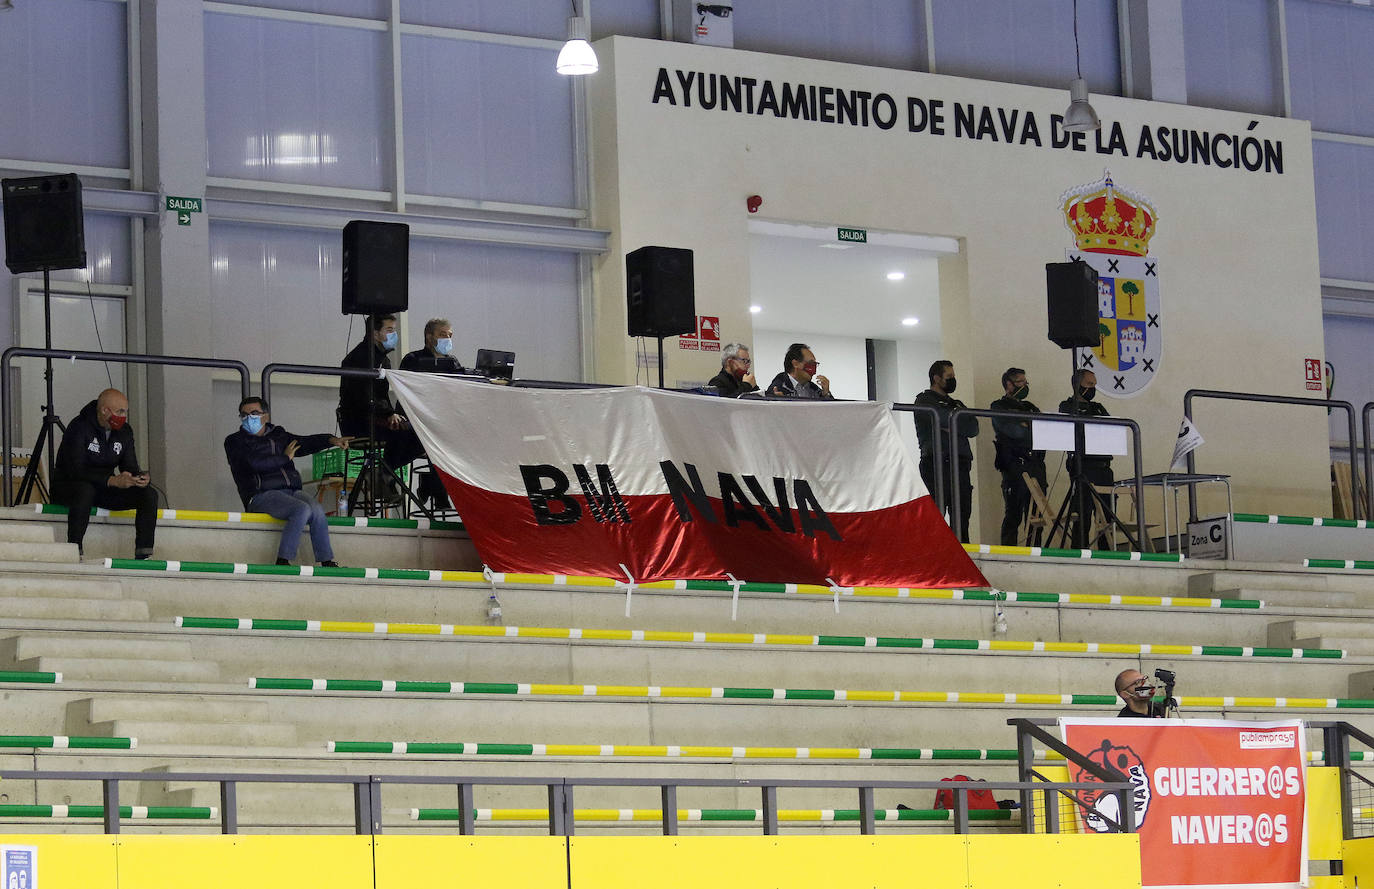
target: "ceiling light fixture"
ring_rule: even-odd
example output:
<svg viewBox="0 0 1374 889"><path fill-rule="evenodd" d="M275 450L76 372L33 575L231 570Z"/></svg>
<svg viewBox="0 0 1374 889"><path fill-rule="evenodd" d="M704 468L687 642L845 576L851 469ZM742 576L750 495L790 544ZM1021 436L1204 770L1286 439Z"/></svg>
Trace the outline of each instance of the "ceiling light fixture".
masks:
<svg viewBox="0 0 1374 889"><path fill-rule="evenodd" d="M585 16L578 15L576 0L572 0L573 16L568 19L568 39L559 52L556 63L556 69L559 74L579 76L596 73L599 67L595 52L588 41L590 34L589 22Z"/></svg>
<svg viewBox="0 0 1374 889"><path fill-rule="evenodd" d="M751 314L757 314L762 311L762 307L759 305L750 305L749 310Z"/></svg>
<svg viewBox="0 0 1374 889"><path fill-rule="evenodd" d="M1070 88L1071 102L1064 116L1063 129L1068 132L1086 132L1099 130L1101 126L1100 120L1088 100L1089 93L1086 80L1082 78L1078 31L1078 7L1077 0L1073 0L1073 20L1076 68L1077 77L1071 81Z"/></svg>
<svg viewBox="0 0 1374 889"><path fill-rule="evenodd" d="M919 324L919 318L913 316L902 318L901 324L910 327Z"/></svg>
<svg viewBox="0 0 1374 889"><path fill-rule="evenodd" d="M885 275L888 281L899 281L905 279L905 272L898 270L890 271Z"/></svg>

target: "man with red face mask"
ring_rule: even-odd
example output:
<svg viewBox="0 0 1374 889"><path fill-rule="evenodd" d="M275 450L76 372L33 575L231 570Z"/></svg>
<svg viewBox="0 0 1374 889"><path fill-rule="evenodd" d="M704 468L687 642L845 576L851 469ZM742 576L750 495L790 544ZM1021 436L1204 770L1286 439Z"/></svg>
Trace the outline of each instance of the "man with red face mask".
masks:
<svg viewBox="0 0 1374 889"><path fill-rule="evenodd" d="M723 348L721 362L722 371L709 381L709 385L715 388L720 396L734 398L754 392L758 390L753 373L749 347L738 343L729 343Z"/></svg>
<svg viewBox="0 0 1374 889"><path fill-rule="evenodd" d="M152 555L157 511L156 491L149 486L149 474L138 467L132 430L127 426L128 400L122 392L112 388L102 391L97 399L89 402L67 427L60 444L52 474L52 500L68 507L68 541L81 547L93 506L114 510L135 509L135 559L146 559Z"/></svg>
<svg viewBox="0 0 1374 889"><path fill-rule="evenodd" d="M773 379L768 390L769 396L808 399L833 400L828 378L818 373L819 364L808 344L794 343L789 346L783 361L784 370Z"/></svg>

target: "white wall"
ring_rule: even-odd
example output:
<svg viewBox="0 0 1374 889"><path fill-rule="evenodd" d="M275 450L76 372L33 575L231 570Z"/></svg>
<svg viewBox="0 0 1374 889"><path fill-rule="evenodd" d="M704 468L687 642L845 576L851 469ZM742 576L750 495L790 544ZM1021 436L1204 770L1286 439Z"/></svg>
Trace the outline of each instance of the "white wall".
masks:
<svg viewBox="0 0 1374 889"><path fill-rule="evenodd" d="M1310 128L1306 122L1094 95L1094 105L1106 124L1100 151L1091 137L1055 148L1050 120L1064 111L1063 91L694 46L615 38L598 42L602 72L588 83L595 152L593 223L614 231L610 253L596 263L599 380L627 380L634 368L623 334L623 250L653 242L696 250L696 288L730 327L748 325L748 221L743 196L765 194L772 218L819 224L858 218L874 229L960 238L967 280L948 282L941 266L943 354L959 367L961 399L983 407L1001 394L1000 374L1012 362L1029 370L1041 407L1054 406L1066 391L1064 354L1046 339L1044 266L1075 247L1060 202L1065 191L1111 172L1117 183L1148 197L1158 216L1150 251L1160 270L1162 359L1150 387L1131 399L1103 399L1110 411L1142 422L1145 471L1161 471L1171 454L1185 389L1202 386L1303 395L1302 360L1323 355ZM1315 515L1329 510L1325 425L1285 422L1283 441L1273 443L1274 415L1209 402L1208 421L1226 435L1208 435L1206 466L1234 475L1237 508ZM897 119L890 129L700 107L694 88L690 106L681 98L678 71L754 78L756 83L817 85L893 96ZM1160 129L1263 139L1283 146L1283 172L1174 162L1139 152L1142 131L1156 141ZM908 128L908 98L942 102L944 132ZM988 113L982 138L955 134L955 107ZM986 517L983 538L994 532L1000 508L997 486L976 478ZM669 351L669 377L695 377L690 365L704 357ZM677 99L653 101L661 69L672 82ZM1025 115L1035 115L1039 143L1023 137ZM999 115L1020 121L1004 139ZM1119 150L1108 143L1115 124L1124 136ZM710 176L696 175L708 158Z"/></svg>
<svg viewBox="0 0 1374 889"><path fill-rule="evenodd" d="M830 381L832 394L837 398L851 400L868 400L865 339L856 337L830 336L817 332L757 330L754 334L754 368L759 387L765 388L775 375L782 370L783 358L789 345L802 341L810 346L819 364L818 373L827 377Z"/></svg>

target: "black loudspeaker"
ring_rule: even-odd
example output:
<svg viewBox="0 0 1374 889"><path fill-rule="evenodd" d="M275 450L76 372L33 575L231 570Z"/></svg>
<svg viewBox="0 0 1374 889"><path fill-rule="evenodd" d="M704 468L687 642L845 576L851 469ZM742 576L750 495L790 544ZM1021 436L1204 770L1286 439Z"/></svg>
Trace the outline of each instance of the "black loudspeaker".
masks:
<svg viewBox="0 0 1374 889"><path fill-rule="evenodd" d="M1097 347L1100 343L1098 304L1098 274L1090 265L1080 259L1070 262L1046 263L1048 318L1048 338L1062 348Z"/></svg>
<svg viewBox="0 0 1374 889"><path fill-rule="evenodd" d="M87 262L84 244L84 223L80 181L75 173L0 180L0 192L3 196L4 229L6 246L6 265L12 273L85 267Z"/></svg>
<svg viewBox="0 0 1374 889"><path fill-rule="evenodd" d="M354 220L346 224L343 230L342 269L342 313L346 315L402 312L408 308L409 228L407 224Z"/></svg>
<svg viewBox="0 0 1374 889"><path fill-rule="evenodd" d="M629 336L665 337L697 332L694 295L693 250L658 246L645 246L626 255L628 330Z"/></svg>

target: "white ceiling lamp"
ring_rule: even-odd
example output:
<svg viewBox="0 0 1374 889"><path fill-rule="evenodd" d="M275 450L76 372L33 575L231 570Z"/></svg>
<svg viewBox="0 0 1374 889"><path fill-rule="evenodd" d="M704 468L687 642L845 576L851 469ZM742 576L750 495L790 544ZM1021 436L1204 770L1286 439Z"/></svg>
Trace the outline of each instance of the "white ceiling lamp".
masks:
<svg viewBox="0 0 1374 889"><path fill-rule="evenodd" d="M902 281L905 277L905 272L898 270L890 271L885 275L888 281Z"/></svg>
<svg viewBox="0 0 1374 889"><path fill-rule="evenodd" d="M762 311L762 307L759 305L750 305L749 308L750 313L754 314L758 314Z"/></svg>
<svg viewBox="0 0 1374 889"><path fill-rule="evenodd" d="M1078 13L1077 0L1073 0L1073 20L1076 68L1077 77L1071 81L1070 88L1071 103L1065 113L1063 127L1066 132L1086 132L1099 130L1101 126L1100 120L1088 100L1089 93L1086 81L1082 76L1078 32Z"/></svg>
<svg viewBox="0 0 1374 889"><path fill-rule="evenodd" d="M919 324L919 318L912 316L902 318L901 322L904 326L911 327Z"/></svg>
<svg viewBox="0 0 1374 889"><path fill-rule="evenodd" d="M577 76L592 74L598 71L599 65L594 51L589 42L590 29L588 20L577 12L576 0L572 0L573 16L568 19L568 39L559 52L556 63L556 70L559 74Z"/></svg>

